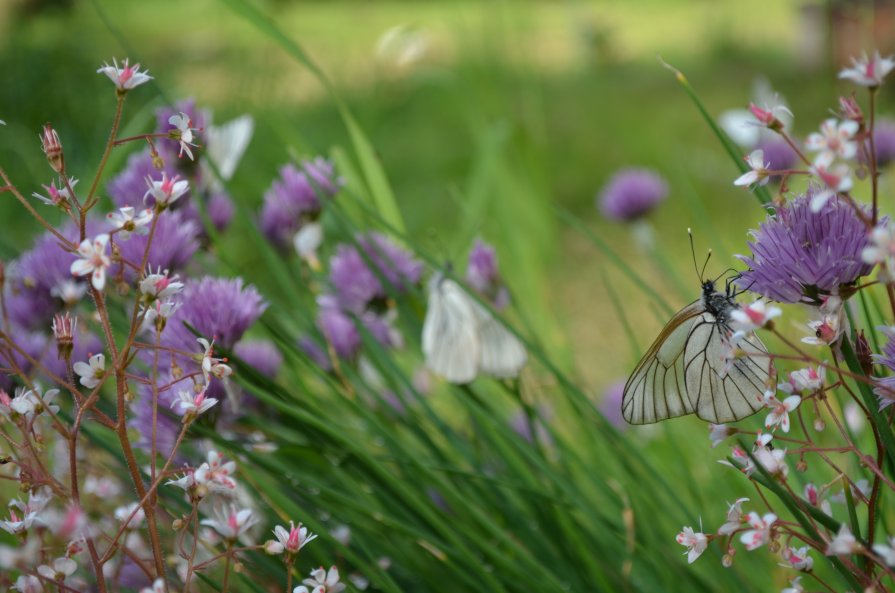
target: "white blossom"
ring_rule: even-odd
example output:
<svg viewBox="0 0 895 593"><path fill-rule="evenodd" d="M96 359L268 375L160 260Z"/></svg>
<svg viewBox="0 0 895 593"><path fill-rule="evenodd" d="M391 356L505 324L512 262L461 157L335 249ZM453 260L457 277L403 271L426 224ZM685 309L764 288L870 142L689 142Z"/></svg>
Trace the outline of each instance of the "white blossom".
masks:
<svg viewBox="0 0 895 593"><path fill-rule="evenodd" d="M728 535L739 529L743 521L742 503L749 501L749 498L739 498L734 503L729 505L726 522L719 528L718 533L720 535Z"/></svg>
<svg viewBox="0 0 895 593"><path fill-rule="evenodd" d="M895 61L891 56L883 59L877 50L872 58L868 58L865 53L860 59L852 58L852 68L846 68L839 72L839 78L850 80L856 84L867 87L879 87L885 77L895 66Z"/></svg>
<svg viewBox="0 0 895 593"><path fill-rule="evenodd" d="M90 357L87 363L80 361L74 363L72 369L76 374L80 376L80 383L87 388L92 389L99 385L105 374L105 359L103 354L99 353Z"/></svg>
<svg viewBox="0 0 895 593"><path fill-rule="evenodd" d="M688 558L688 563L692 563L706 550L708 543L708 538L703 532L696 532L689 526L685 526L681 532L676 537L676 541L687 548L685 554Z"/></svg>
<svg viewBox="0 0 895 593"><path fill-rule="evenodd" d="M847 525L843 523L838 533L829 543L825 553L827 556L836 555L836 556L853 554L861 549L861 545L859 544Z"/></svg>
<svg viewBox="0 0 895 593"><path fill-rule="evenodd" d="M77 252L80 258L71 264L70 271L74 276L83 276L91 274L91 282L96 291L102 291L105 284L106 269L111 266L111 261L106 252L110 238L108 234L99 234L92 240L86 239L79 245Z"/></svg>
<svg viewBox="0 0 895 593"><path fill-rule="evenodd" d="M119 239L125 241L129 239L133 233L141 235L146 235L149 231L149 225L153 218L153 211L150 209L144 209L137 213L134 207L121 207L118 211L107 214L107 219L117 233Z"/></svg>
<svg viewBox="0 0 895 593"><path fill-rule="evenodd" d="M140 63L130 66L127 57L120 68L113 57L113 65L104 64L97 72L104 74L111 79L119 91L128 91L152 79L148 74L148 70L139 71Z"/></svg>
<svg viewBox="0 0 895 593"><path fill-rule="evenodd" d="M761 517L754 511L749 513L747 520L752 529L745 532L741 535L740 540L745 546L747 550L753 550L765 544L769 541L772 527L777 520L777 516L771 512Z"/></svg>

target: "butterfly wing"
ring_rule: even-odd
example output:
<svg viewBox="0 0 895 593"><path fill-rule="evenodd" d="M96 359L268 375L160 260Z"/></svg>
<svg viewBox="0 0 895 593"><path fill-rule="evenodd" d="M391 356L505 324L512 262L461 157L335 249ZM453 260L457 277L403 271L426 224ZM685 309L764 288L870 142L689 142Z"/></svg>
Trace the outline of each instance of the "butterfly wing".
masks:
<svg viewBox="0 0 895 593"><path fill-rule="evenodd" d="M737 348L743 352L730 362L725 355L728 350L727 341L730 330L724 324L718 323L714 316L706 312L692 326L684 354L686 385L691 405L700 419L717 424L738 421L755 413L763 407L762 400L763 393L771 381L773 367L765 346L757 336L750 335L738 341Z"/></svg>
<svg viewBox="0 0 895 593"><path fill-rule="evenodd" d="M474 302L454 281L436 275L430 283L428 307L423 325L422 340L422 350L429 368L450 382L459 384L471 382L475 377L479 369L480 344Z"/></svg>
<svg viewBox="0 0 895 593"><path fill-rule="evenodd" d="M695 409L688 394L688 385L685 379L684 356L692 328L704 311L702 301L696 301L676 313L667 324L639 363L626 384L622 402L623 417L629 424L648 424L669 418L693 413Z"/></svg>
<svg viewBox="0 0 895 593"><path fill-rule="evenodd" d="M480 345L480 355L479 359L481 371L498 378L509 378L517 376L527 360L527 353L521 341L485 308L470 299L474 307L478 321L478 337Z"/></svg>
<svg viewBox="0 0 895 593"><path fill-rule="evenodd" d="M207 132L207 156L214 164L223 179L227 181L231 178L251 139L254 129L254 121L252 117L246 114L219 126L209 126Z"/></svg>

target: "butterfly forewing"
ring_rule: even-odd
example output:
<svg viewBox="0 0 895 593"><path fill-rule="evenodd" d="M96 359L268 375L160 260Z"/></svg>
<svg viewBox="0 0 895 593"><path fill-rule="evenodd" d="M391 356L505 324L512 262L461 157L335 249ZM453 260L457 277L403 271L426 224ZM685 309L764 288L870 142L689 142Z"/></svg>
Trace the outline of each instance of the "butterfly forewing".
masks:
<svg viewBox="0 0 895 593"><path fill-rule="evenodd" d="M693 413L694 409L687 394L683 356L691 330L699 315L704 311L700 301L696 301L678 312L668 323L639 363L625 387L622 405L623 416L629 424L646 424L673 417Z"/></svg>
<svg viewBox="0 0 895 593"><path fill-rule="evenodd" d="M422 343L423 354L430 369L454 383L467 383L474 379L479 368L480 344L477 329L478 321L471 300L455 282L441 277L437 277L432 280L429 297L429 304L423 326Z"/></svg>
<svg viewBox="0 0 895 593"><path fill-rule="evenodd" d="M527 353L520 340L486 309L477 303L471 301L478 319L478 335L480 343L480 367L483 372L498 378L509 378L517 376L527 360Z"/></svg>

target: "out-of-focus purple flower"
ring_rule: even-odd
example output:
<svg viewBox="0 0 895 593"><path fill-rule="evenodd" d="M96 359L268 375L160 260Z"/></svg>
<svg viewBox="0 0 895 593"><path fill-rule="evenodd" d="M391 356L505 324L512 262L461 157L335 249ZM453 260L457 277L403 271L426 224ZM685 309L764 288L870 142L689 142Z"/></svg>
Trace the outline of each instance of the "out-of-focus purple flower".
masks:
<svg viewBox="0 0 895 593"><path fill-rule="evenodd" d="M205 276L198 280L188 281L181 295L182 306L169 320L162 337L163 344L191 352L198 350L196 337L183 323L188 323L204 336L215 339L217 344L226 349L231 349L247 330L261 315L267 306L260 294L253 286L245 286L241 278L230 279Z"/></svg>
<svg viewBox="0 0 895 593"><path fill-rule="evenodd" d="M197 131L193 131L193 142L199 145L200 151L206 144L206 138L204 132L207 126L206 112L198 109L194 99L189 98L178 102L172 107L166 106L156 110L157 124L156 132L161 133L167 133L177 128L168 121L173 116L182 113L186 114L191 123L190 127ZM178 140L166 138L160 138L156 140L160 149L166 153L165 158L166 163L170 161L175 165L184 165L189 166L193 162L188 159L178 159L177 156L180 150L180 146Z"/></svg>
<svg viewBox="0 0 895 593"><path fill-rule="evenodd" d="M55 348L49 347L47 336L39 332L29 332L11 328L10 335L14 336L16 345L27 354L27 358L21 354L5 349L0 350L0 367L11 368L14 361L16 368L27 376L32 376L33 365L28 359L39 361L44 353L51 350L55 356ZM0 389L11 390L16 378L21 385L21 378L14 377L0 371Z"/></svg>
<svg viewBox="0 0 895 593"><path fill-rule="evenodd" d="M330 261L330 280L336 292L336 298L340 307L348 311L361 313L371 301L386 297L390 292L383 287L377 274L367 263L372 263L377 271L391 286L391 290L402 293L419 282L423 267L411 254L393 243L385 236L375 232L357 237L359 246L364 250L363 256L354 245L340 244Z"/></svg>
<svg viewBox="0 0 895 593"><path fill-rule="evenodd" d="M129 206L138 209L145 208L144 197L148 189L146 178L160 179L164 173L169 179L177 175L178 171L170 158L164 160L164 166L162 170L158 170L154 166L149 148L129 156L125 169L107 184L107 191L118 208ZM189 191L175 203L189 201ZM175 153L174 161L178 160ZM171 141L176 146L176 141Z"/></svg>
<svg viewBox="0 0 895 593"><path fill-rule="evenodd" d="M179 418L175 417L171 409L175 396L175 388L158 393L156 428L156 448L158 452L166 457L170 454L174 447L181 425ZM151 451L152 445L153 394L150 386L142 386L139 390L136 401L131 405L132 415L132 426L137 429L139 436L137 446L145 451ZM170 381L171 377L165 377L159 381L160 385Z"/></svg>
<svg viewBox="0 0 895 593"><path fill-rule="evenodd" d="M887 368L890 373L895 373L895 328L889 327L885 332L888 336L888 340L883 349L883 353L873 355L873 359L874 363L879 364ZM895 376L889 376L877 379L877 386L874 390L879 397L880 405L880 409L887 407L895 402Z"/></svg>
<svg viewBox="0 0 895 593"><path fill-rule="evenodd" d="M518 410L510 417L510 425L516 433L529 443L533 443L532 426L534 428L538 441L543 444L552 444L552 438L549 432L546 428L545 423L552 415L552 411L546 406L538 406L535 417L530 420L524 410Z"/></svg>
<svg viewBox="0 0 895 593"><path fill-rule="evenodd" d="M757 148L763 151L763 156L767 169L775 171L791 169L796 163L799 158L788 144L778 136L766 137L759 142ZM772 176L771 180L778 180L779 176Z"/></svg>
<svg viewBox="0 0 895 593"><path fill-rule="evenodd" d="M361 337L358 330L350 316L344 312L330 299L324 297L320 299L317 323L326 340L330 343L338 356L344 359L352 359L357 353L361 344Z"/></svg>
<svg viewBox="0 0 895 593"><path fill-rule="evenodd" d="M598 409L608 422L620 430L626 429L628 425L623 418L621 410L625 381L619 381L609 386L604 393L601 400L598 405Z"/></svg>
<svg viewBox="0 0 895 593"><path fill-rule="evenodd" d="M156 229L149 251L148 264L154 269L167 269L173 272L185 268L199 247L199 227L192 221L185 219L181 211L165 211L157 215ZM137 266L141 263L148 239L148 235L134 235L129 241L117 243L121 256ZM131 267L125 267L125 277L130 280L134 280L136 272Z"/></svg>
<svg viewBox="0 0 895 593"><path fill-rule="evenodd" d="M235 211L235 207L231 198L225 193L218 192L211 195L207 204L207 211L209 218L214 226L219 231L224 231L229 225L232 220Z"/></svg>
<svg viewBox="0 0 895 593"><path fill-rule="evenodd" d="M497 256L494 247L486 243L477 238L469 256L466 272L466 280L469 285L489 300L496 309L501 310L509 304L509 293L501 278L498 268Z"/></svg>
<svg viewBox="0 0 895 593"><path fill-rule="evenodd" d="M332 197L338 190L341 181L334 178L333 165L324 159L318 158L303 162L300 168L290 163L280 168L280 178L274 181L266 193L260 216L260 224L262 231L272 243L282 248L286 248L291 245L293 237L303 223L317 218L321 210L321 197Z"/></svg>
<svg viewBox="0 0 895 593"><path fill-rule="evenodd" d="M835 198L828 201L818 213L811 212L811 193L792 200L763 222L757 231L752 231L753 240L748 243L753 256L736 256L749 267L736 282L740 288L761 294L770 299L790 303L808 300L817 304L820 294L839 294L840 285L851 285L861 276L870 273L873 266L862 262L862 250L870 245L866 227L848 204Z"/></svg>
<svg viewBox="0 0 895 593"><path fill-rule="evenodd" d="M391 310L383 315L378 314L372 311L365 311L360 318L366 329L377 342L384 346L392 348L399 348L403 347L403 338L393 325L394 316L391 312L395 310Z"/></svg>
<svg viewBox="0 0 895 593"><path fill-rule="evenodd" d="M881 119L876 122L874 128L874 142L878 167L882 167L887 165L895 160L895 121L888 119Z"/></svg>
<svg viewBox="0 0 895 593"><path fill-rule="evenodd" d="M277 374L283 362L283 356L272 342L265 340L246 340L238 342L234 348L234 354L257 372L269 378L274 378Z"/></svg>
<svg viewBox="0 0 895 593"><path fill-rule="evenodd" d="M303 353L320 368L326 371L332 370L332 366L325 350L312 336L306 334L299 337L297 345L299 350Z"/></svg>
<svg viewBox="0 0 895 593"><path fill-rule="evenodd" d="M651 170L630 168L617 172L602 189L598 197L598 207L601 213L610 220L623 221L632 221L645 215L668 197L668 184L659 174Z"/></svg>

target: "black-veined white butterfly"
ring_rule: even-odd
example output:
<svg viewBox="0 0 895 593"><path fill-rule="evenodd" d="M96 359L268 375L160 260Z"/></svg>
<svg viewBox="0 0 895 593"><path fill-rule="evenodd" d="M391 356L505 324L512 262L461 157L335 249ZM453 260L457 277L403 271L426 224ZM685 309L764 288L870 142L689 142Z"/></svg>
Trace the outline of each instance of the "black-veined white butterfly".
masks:
<svg viewBox="0 0 895 593"><path fill-rule="evenodd" d="M735 346L729 341L734 332L730 326L730 313L739 307L728 289L723 293L717 291L713 281L705 279L702 283L702 298L685 307L673 316L638 364L625 386L622 404L622 415L629 424L649 424L670 418L694 413L701 419L717 424L736 421L756 413L763 407L762 398L764 392L775 379L772 361L764 344L756 335L750 334L739 339Z"/></svg>
<svg viewBox="0 0 895 593"><path fill-rule="evenodd" d="M470 296L454 281L437 272L430 280L428 306L422 330L422 349L428 367L451 383L461 384L471 382L481 372L500 378L507 378L517 376L527 360L527 353L520 340L487 310Z"/></svg>
<svg viewBox="0 0 895 593"><path fill-rule="evenodd" d="M254 130L254 120L250 115L245 114L219 126L208 125L206 131L206 156L214 165L223 180L227 181L231 179L252 137ZM210 180L212 190L222 190L221 184L208 164L203 161L203 179Z"/></svg>

